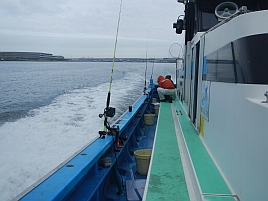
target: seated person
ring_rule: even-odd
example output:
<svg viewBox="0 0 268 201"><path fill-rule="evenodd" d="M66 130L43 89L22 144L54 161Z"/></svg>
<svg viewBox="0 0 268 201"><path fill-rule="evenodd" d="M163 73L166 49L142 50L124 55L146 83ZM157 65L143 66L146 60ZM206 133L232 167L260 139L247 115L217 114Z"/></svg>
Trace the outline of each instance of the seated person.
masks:
<svg viewBox="0 0 268 201"><path fill-rule="evenodd" d="M176 90L173 83L170 79L166 79L162 76L159 76L157 80L159 87L157 88L158 94L160 101L165 102L165 95L168 95L172 97L172 99L175 99L176 97Z"/></svg>
<svg viewBox="0 0 268 201"><path fill-rule="evenodd" d="M176 89L176 86L172 80L171 77L171 75L166 75L165 79L169 79L173 84Z"/></svg>

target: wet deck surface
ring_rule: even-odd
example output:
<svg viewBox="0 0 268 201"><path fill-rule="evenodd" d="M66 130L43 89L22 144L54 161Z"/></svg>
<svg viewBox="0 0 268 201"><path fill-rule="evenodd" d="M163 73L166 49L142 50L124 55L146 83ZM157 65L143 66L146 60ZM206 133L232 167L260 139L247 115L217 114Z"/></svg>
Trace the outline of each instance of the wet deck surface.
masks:
<svg viewBox="0 0 268 201"><path fill-rule="evenodd" d="M160 111L160 115L158 120L158 124L155 142L154 152L152 160L152 167L150 173L150 179L147 192L146 201L169 200L182 200L186 201L190 199L189 198L185 180L177 141L175 129L173 122L172 112L170 103L161 103Z"/></svg>
<svg viewBox="0 0 268 201"><path fill-rule="evenodd" d="M151 167L145 201L170 200L181 200L185 201L190 200L187 187L180 154L172 112L172 104L175 105L174 106L182 133L186 142L196 175L201 191L203 198L213 201L216 200L226 201L237 200L232 195L232 193L229 188L211 157L209 155L198 134L184 111L180 102L176 100L171 104L169 103L161 103L160 111L153 155L151 161Z"/></svg>

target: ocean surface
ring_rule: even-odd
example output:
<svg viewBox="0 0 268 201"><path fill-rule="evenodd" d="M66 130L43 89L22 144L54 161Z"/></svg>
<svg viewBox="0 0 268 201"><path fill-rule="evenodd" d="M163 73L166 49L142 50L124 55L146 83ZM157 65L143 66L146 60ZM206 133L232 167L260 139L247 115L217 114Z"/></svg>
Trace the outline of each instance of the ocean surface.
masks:
<svg viewBox="0 0 268 201"><path fill-rule="evenodd" d="M0 62L0 166L0 196L2 201L10 200L19 194L56 167L98 136L98 131L103 129L103 120L97 116L104 111L106 104L107 94L111 77L112 63L73 62ZM111 123L119 117L142 95L145 82L148 83L151 76L155 81L159 75L165 75L170 74L175 82L175 64L143 63L115 63L112 79L111 100L110 105L116 108L116 116L109 120Z"/></svg>

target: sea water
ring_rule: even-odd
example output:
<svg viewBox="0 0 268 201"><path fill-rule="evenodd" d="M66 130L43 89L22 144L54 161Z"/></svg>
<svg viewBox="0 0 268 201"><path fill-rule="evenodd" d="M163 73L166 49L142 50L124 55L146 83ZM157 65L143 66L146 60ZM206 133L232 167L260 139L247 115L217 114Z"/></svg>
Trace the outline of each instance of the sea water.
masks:
<svg viewBox="0 0 268 201"><path fill-rule="evenodd" d="M27 188L63 162L91 141L98 137L98 131L103 129L103 120L98 117L103 111L106 106L106 102L109 85L112 77L111 99L110 106L117 108L115 118L109 120L111 123L123 114L142 94L145 83L149 82L151 76L155 81L159 75L164 75L171 74L175 79L175 64L131 63L116 63L112 74L112 63L71 62L0 62L0 167L0 196L3 201L12 199Z"/></svg>

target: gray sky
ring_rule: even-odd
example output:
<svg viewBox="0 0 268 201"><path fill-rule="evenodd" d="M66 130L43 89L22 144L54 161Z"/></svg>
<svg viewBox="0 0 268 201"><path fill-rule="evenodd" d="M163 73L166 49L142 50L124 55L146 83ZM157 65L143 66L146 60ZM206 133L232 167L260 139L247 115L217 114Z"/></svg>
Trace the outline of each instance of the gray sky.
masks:
<svg viewBox="0 0 268 201"><path fill-rule="evenodd" d="M114 47L120 4L120 0L19 0L0 0L0 15L1 19L0 38L0 51L34 51L51 53L55 55L62 55L66 57L112 57ZM148 57L171 57L168 50L173 43L183 44L183 35L177 35L172 27L178 16L184 13L184 7L175 0L123 0L117 48L116 57L146 57L146 48ZM176 47L173 53L176 56Z"/></svg>

